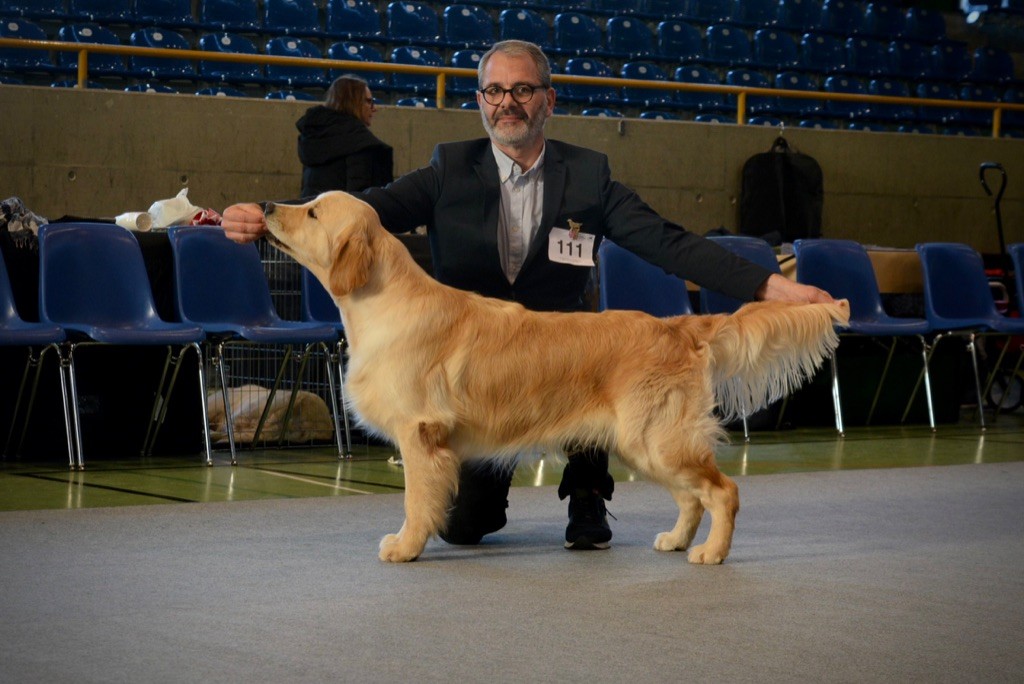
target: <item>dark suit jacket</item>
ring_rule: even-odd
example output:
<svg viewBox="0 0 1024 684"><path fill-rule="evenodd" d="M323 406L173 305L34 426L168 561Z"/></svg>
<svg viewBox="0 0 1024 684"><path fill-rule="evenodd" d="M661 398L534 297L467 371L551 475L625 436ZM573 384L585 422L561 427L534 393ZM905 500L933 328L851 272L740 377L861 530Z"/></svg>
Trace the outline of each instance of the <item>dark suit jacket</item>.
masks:
<svg viewBox="0 0 1024 684"><path fill-rule="evenodd" d="M660 217L630 189L611 179L606 155L554 140L547 140L544 162L543 219L515 283L509 284L500 264L497 239L500 194L499 177L489 138L437 145L429 166L409 173L387 186L368 190L361 196L378 211L383 225L392 232L403 233L426 224L437 279L445 284L497 298L518 301L531 310L581 310L591 268L557 263L548 260L548 234L553 227L567 228L569 219L582 224L582 231L596 235L595 250L604 236L671 273L736 298L749 300L770 272L733 255L723 248Z"/></svg>

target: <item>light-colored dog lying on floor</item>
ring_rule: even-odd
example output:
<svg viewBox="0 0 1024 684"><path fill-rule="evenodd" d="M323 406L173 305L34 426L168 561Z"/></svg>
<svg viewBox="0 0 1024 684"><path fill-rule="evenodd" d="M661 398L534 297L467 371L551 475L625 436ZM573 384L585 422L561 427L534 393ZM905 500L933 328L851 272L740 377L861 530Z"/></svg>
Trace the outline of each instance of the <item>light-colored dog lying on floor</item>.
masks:
<svg viewBox="0 0 1024 684"><path fill-rule="evenodd" d="M406 481L405 522L398 533L385 536L380 543L381 560L410 561L420 556L428 539L442 529L457 486L461 461L488 453L503 457L537 445L558 448L573 441L600 445L617 454L628 465L667 487L681 510L674 528L655 537L654 548L665 551L688 549L705 509L712 515L708 540L689 549L690 563L718 564L729 554L739 502L736 484L718 470L712 450L724 437L715 408L725 420L757 409L802 383L839 343L833 325L848 322L848 303L801 305L769 303L749 304L733 315L702 315L659 319L638 312L544 313L528 311L519 304L482 297L438 283L418 267L400 242L383 228L373 208L343 192L328 192L303 205L268 205L265 213L271 241L317 276L340 306L349 345L346 393L363 424L394 441L402 453Z"/></svg>

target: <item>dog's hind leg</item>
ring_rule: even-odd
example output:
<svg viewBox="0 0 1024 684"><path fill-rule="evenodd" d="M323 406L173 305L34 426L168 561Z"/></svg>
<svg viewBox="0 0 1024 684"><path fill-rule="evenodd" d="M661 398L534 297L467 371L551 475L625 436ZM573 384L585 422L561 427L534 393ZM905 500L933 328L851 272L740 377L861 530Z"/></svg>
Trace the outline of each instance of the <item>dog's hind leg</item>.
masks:
<svg viewBox="0 0 1024 684"><path fill-rule="evenodd" d="M704 510L699 498L687 489L678 489L671 492L680 509L680 513L675 526L671 531L658 534L654 543L655 550L662 551L680 551L688 548L694 537L701 520Z"/></svg>
<svg viewBox="0 0 1024 684"><path fill-rule="evenodd" d="M428 539L442 529L458 482L459 462L455 453L447 447L448 430L443 424L421 422L397 440L402 455L405 480L405 521L397 534L386 535L380 542L379 558L384 561L403 562L415 560L422 552Z"/></svg>
<svg viewBox="0 0 1024 684"><path fill-rule="evenodd" d="M676 479L681 487L689 490L711 517L711 526L707 538L704 543L691 547L688 556L689 562L697 564L719 564L726 558L730 550L735 524L735 518L739 508L738 488L732 480L720 472L714 462L710 452L706 457L707 461L699 466L687 468L678 474ZM686 514L682 511L681 518Z"/></svg>

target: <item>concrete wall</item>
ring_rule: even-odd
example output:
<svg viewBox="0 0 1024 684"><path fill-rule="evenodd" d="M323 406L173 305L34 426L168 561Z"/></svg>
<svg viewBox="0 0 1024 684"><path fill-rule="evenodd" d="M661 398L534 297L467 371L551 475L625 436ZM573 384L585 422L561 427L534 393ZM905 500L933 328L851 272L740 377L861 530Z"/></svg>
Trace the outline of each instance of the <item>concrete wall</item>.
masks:
<svg viewBox="0 0 1024 684"><path fill-rule="evenodd" d="M7 86L0 85L0 197L20 196L33 211L51 219L62 216L109 217L125 211L145 210L154 200L170 197L187 185L193 204L218 209L236 201L293 198L299 194L301 169L296 156L294 123L309 103ZM818 159L825 177L824 234L883 246L909 247L919 241L960 240L988 253L999 249L991 201L978 182L978 165L985 160L1003 163L1010 179L1002 205L1007 242L1024 241L1024 141L794 129L785 132L791 146ZM665 216L701 233L720 226L736 230L741 167L749 156L769 149L778 132L774 129L675 122L556 117L549 122L547 135L607 152L616 178L630 186ZM482 136L478 112L414 110L386 107L375 117L374 132L395 147L396 174L425 164L437 142Z"/></svg>

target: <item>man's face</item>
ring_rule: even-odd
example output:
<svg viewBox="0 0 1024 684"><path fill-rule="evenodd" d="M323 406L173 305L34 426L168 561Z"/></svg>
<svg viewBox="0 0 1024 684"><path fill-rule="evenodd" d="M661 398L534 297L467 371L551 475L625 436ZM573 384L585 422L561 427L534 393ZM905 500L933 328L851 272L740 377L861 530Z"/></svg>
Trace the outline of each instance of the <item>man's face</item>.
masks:
<svg viewBox="0 0 1024 684"><path fill-rule="evenodd" d="M477 98L484 127L490 137L500 145L516 148L525 147L539 139L543 133L544 123L553 110L555 95L552 89L537 88L528 102L521 104L515 101L511 93L505 93L499 105L490 105L478 91ZM532 60L526 56L509 56L498 52L491 56L484 69L481 88L494 85L506 89L522 84L533 86L540 86L540 77Z"/></svg>

